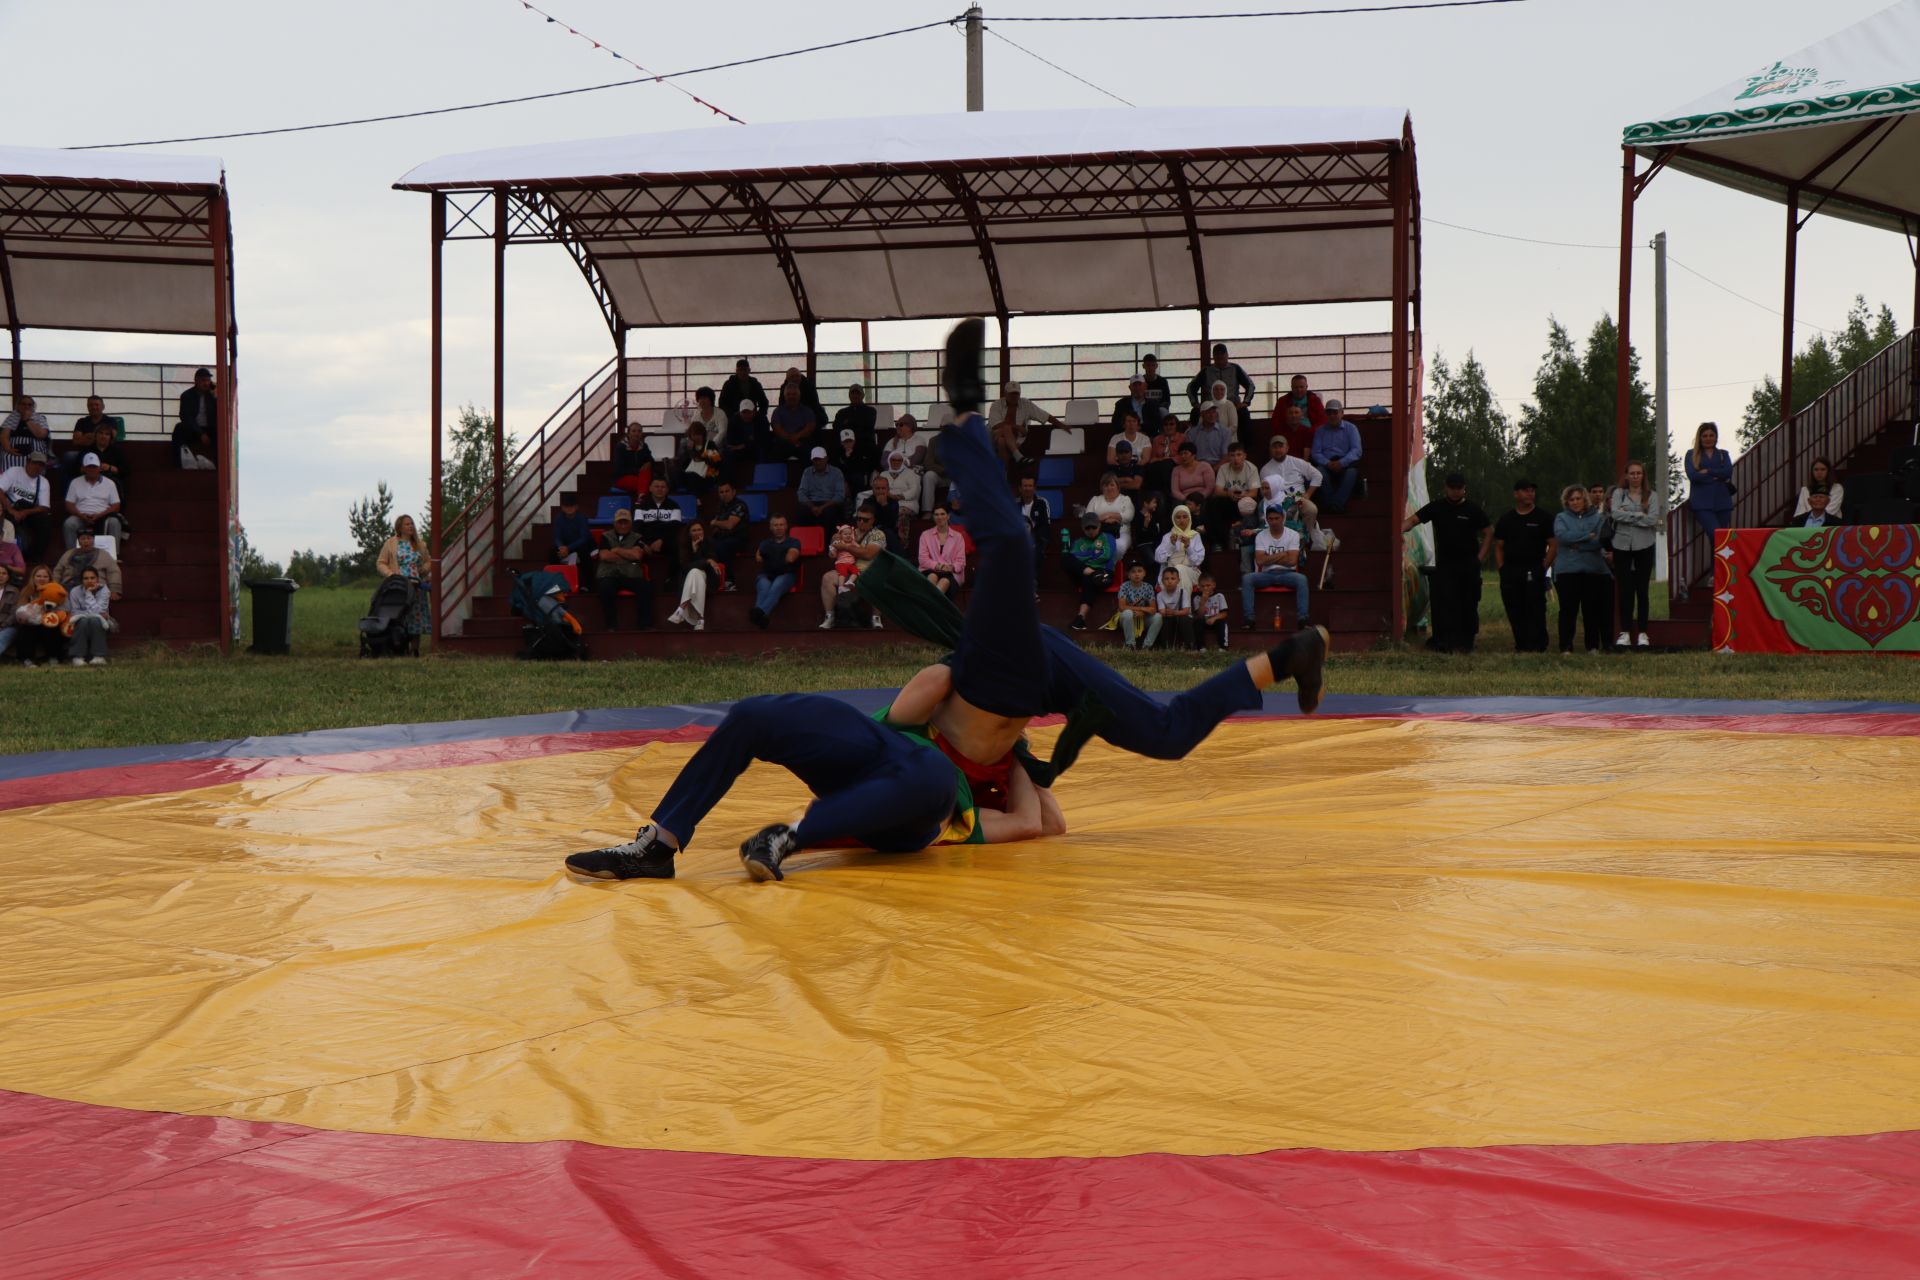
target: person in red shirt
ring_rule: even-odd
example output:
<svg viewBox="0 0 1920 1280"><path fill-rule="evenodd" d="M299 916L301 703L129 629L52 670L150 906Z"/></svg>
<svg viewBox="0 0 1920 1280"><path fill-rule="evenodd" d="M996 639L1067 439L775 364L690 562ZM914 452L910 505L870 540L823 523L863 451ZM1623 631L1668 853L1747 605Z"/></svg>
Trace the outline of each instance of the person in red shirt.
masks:
<svg viewBox="0 0 1920 1280"><path fill-rule="evenodd" d="M1289 437L1290 450L1295 457L1305 458L1309 456L1313 431L1326 423L1326 411L1322 398L1310 390L1307 376L1295 375L1291 378L1289 394L1280 398L1272 414L1274 432L1285 432ZM1300 416L1297 426L1292 422L1291 413L1296 408ZM1265 456L1250 449L1250 456Z"/></svg>

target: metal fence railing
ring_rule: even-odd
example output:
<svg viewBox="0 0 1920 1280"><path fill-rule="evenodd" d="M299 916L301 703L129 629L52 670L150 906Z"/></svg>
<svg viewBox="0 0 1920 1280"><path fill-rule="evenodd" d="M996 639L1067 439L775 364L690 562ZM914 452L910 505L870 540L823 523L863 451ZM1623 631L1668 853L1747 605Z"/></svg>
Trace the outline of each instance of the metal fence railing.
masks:
<svg viewBox="0 0 1920 1280"><path fill-rule="evenodd" d="M178 397L191 386L196 365L110 362L25 360L22 365L22 387L55 429L56 438L64 439L74 420L85 415L87 397L98 394L106 401L106 413L124 419L126 440L168 440L178 419Z"/></svg>

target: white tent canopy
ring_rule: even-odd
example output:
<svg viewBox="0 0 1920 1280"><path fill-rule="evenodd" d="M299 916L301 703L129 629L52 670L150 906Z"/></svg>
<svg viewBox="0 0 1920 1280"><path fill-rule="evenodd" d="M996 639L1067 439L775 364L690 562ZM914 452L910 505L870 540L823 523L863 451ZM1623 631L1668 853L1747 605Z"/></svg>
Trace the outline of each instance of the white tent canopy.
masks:
<svg viewBox="0 0 1920 1280"><path fill-rule="evenodd" d="M1404 108L1358 109L1200 109L1003 112L736 126L460 154L418 165L395 185L450 195L506 190L515 204L513 239L567 243L595 285L614 327L937 318L966 314L1049 314L1392 299L1393 158L1405 157L1409 201L1416 199L1408 118Z"/></svg>
<svg viewBox="0 0 1920 1280"><path fill-rule="evenodd" d="M124 152L84 152L0 146L0 325L11 330L34 328L212 335L216 329L215 241L227 237L224 179L219 159Z"/></svg>
<svg viewBox="0 0 1920 1280"><path fill-rule="evenodd" d="M1891 230L1920 231L1920 121L1913 118L1920 110L1920 0L1904 0L1840 33L1757 68L1752 73L1665 116L1626 128L1623 145L1680 171L1782 202L1795 187L1801 192L1800 207Z"/></svg>

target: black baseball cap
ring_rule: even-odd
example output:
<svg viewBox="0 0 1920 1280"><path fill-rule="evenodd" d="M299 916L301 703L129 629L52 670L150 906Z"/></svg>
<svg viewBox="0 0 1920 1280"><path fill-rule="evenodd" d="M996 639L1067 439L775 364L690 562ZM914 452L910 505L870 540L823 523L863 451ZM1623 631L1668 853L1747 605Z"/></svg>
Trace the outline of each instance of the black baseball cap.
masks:
<svg viewBox="0 0 1920 1280"><path fill-rule="evenodd" d="M1445 476L1444 483L1446 487L1465 487L1467 482L1464 474L1457 472L1450 472Z"/></svg>
<svg viewBox="0 0 1920 1280"><path fill-rule="evenodd" d="M1519 478L1514 481L1513 486L1514 491L1531 490L1537 490L1538 486L1531 478Z"/></svg>

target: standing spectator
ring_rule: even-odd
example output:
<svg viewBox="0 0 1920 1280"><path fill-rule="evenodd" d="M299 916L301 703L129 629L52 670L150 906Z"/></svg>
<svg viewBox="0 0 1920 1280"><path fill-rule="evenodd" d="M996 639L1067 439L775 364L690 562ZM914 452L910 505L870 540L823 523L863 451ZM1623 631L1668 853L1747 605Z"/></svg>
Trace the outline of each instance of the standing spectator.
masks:
<svg viewBox="0 0 1920 1280"><path fill-rule="evenodd" d="M1168 381L1160 375L1157 355L1150 353L1142 358L1141 380L1145 385L1148 399L1153 403L1159 414L1164 414L1172 407L1171 391Z"/></svg>
<svg viewBox="0 0 1920 1280"><path fill-rule="evenodd" d="M1324 425L1314 432L1311 453L1312 462L1323 472L1325 479L1319 505L1329 514L1344 514L1352 498L1359 479L1359 465L1363 452L1358 427L1345 419L1341 402L1334 400L1327 403L1327 416Z"/></svg>
<svg viewBox="0 0 1920 1280"><path fill-rule="evenodd" d="M1113 581L1113 576L1119 557L1113 537L1104 531L1101 518L1090 510L1081 517L1081 536L1069 545L1062 557L1063 568L1069 580L1079 593L1080 601L1076 615L1070 624L1072 629L1084 631L1088 628L1087 616L1092 605Z"/></svg>
<svg viewBox="0 0 1920 1280"><path fill-rule="evenodd" d="M1630 460L1620 486L1614 490L1608 505L1612 524L1613 567L1618 583L1618 647L1629 646L1630 632L1636 634L1638 647L1651 647L1648 631L1650 583L1652 578L1658 529L1664 527L1666 515L1664 501L1649 489L1644 463Z"/></svg>
<svg viewBox="0 0 1920 1280"><path fill-rule="evenodd" d="M856 512L854 527L837 530L829 549L835 560L835 566L823 573L820 593L824 616L820 629L829 630L835 626L835 603L841 593L851 590L854 580L867 564L887 550L885 534L879 523L879 513L870 501ZM872 616L872 629L883 629L880 615L875 612ZM964 566L964 544L961 559Z"/></svg>
<svg viewBox="0 0 1920 1280"><path fill-rule="evenodd" d="M1795 517L1790 521L1789 527L1802 528L1821 528L1842 525L1845 521L1833 515L1829 502L1829 492L1826 486L1814 484L1808 492L1809 508L1806 513Z"/></svg>
<svg viewBox="0 0 1920 1280"><path fill-rule="evenodd" d="M1063 425L1058 418L1023 397L1020 383L1011 381L1005 384L1002 398L985 407L983 411L997 452L1007 462L1017 462L1030 453L1030 427L1044 423L1050 427Z"/></svg>
<svg viewBox="0 0 1920 1280"><path fill-rule="evenodd" d="M1536 506L1537 485L1524 477L1514 482L1514 508L1503 515L1495 525L1493 547L1504 609L1513 632L1515 652L1546 652L1548 645L1546 618L1547 572L1554 562L1553 519Z"/></svg>
<svg viewBox="0 0 1920 1280"><path fill-rule="evenodd" d="M75 547L81 528L118 539L123 532L121 496L113 481L102 476L101 459L90 451L82 457L82 475L74 480L67 490L65 505L67 516L64 525L67 547Z"/></svg>
<svg viewBox="0 0 1920 1280"><path fill-rule="evenodd" d="M405 628L413 653L418 656L420 638L431 631L429 593L432 564L428 547L411 515L402 514L395 522L394 533L384 544L376 560L377 571L384 577L400 575L415 583L417 588L404 620Z"/></svg>
<svg viewBox="0 0 1920 1280"><path fill-rule="evenodd" d="M732 421L740 418L746 402L751 402L756 413L768 404L769 398L762 384L752 374L749 361L743 358L736 362L735 372L722 386L716 405Z"/></svg>
<svg viewBox="0 0 1920 1280"><path fill-rule="evenodd" d="M820 448L814 440L819 430L819 419L813 407L804 401L802 382L789 381L782 387L780 403L769 413L766 434L762 439L761 461L778 461L807 456L807 450ZM821 447L820 456L825 457L825 451Z"/></svg>
<svg viewBox="0 0 1920 1280"><path fill-rule="evenodd" d="M651 629L653 622L653 585L647 577L647 550L642 534L635 528L632 511L622 509L616 512L612 528L606 532L602 545L596 553L595 589L600 601L605 628L609 631L618 629L617 599L623 591L636 597L636 627L641 630Z"/></svg>
<svg viewBox="0 0 1920 1280"><path fill-rule="evenodd" d="M1197 583L1192 599L1195 624L1195 647L1204 650L1210 637L1222 652L1229 647L1229 607L1225 595L1218 591L1214 577L1203 574Z"/></svg>
<svg viewBox="0 0 1920 1280"><path fill-rule="evenodd" d="M1287 514L1288 523L1302 529L1309 547L1320 545L1323 541L1318 520L1319 509L1314 499L1325 478L1318 469L1292 452L1290 439L1284 434L1276 434L1268 441L1269 457L1260 470L1266 504L1280 506Z"/></svg>
<svg viewBox="0 0 1920 1280"><path fill-rule="evenodd" d="M1794 512L1796 517L1806 514L1811 508L1810 495L1814 487L1824 487L1829 494L1825 512L1831 521L1844 521L1844 486L1834 478L1830 462L1824 457L1816 457L1811 464L1809 480L1799 491Z"/></svg>
<svg viewBox="0 0 1920 1280"><path fill-rule="evenodd" d="M1174 571L1178 576L1182 586L1190 588L1197 580L1199 571L1205 562L1206 548L1201 531L1194 526L1190 509L1184 505L1177 505L1173 508L1171 526L1155 549L1153 555L1156 563Z"/></svg>
<svg viewBox="0 0 1920 1280"><path fill-rule="evenodd" d="M616 437L613 457L615 474L614 487L638 497L648 491L656 463L639 421L631 421L626 425L624 437Z"/></svg>
<svg viewBox="0 0 1920 1280"><path fill-rule="evenodd" d="M1232 533L1242 500L1257 500L1264 495L1264 486L1259 473L1248 460L1243 444L1236 439L1229 446L1226 463L1215 471L1212 494L1207 500L1203 523L1215 550L1231 550Z"/></svg>
<svg viewBox="0 0 1920 1280"><path fill-rule="evenodd" d="M800 509L795 521L802 525L832 528L844 522L844 511L848 493L845 476L829 465L825 448L816 446L811 450L809 467L801 473L796 493Z"/></svg>
<svg viewBox="0 0 1920 1280"><path fill-rule="evenodd" d="M917 550L917 565L929 581L945 594L951 596L957 587L964 584L966 564L966 544L963 536L950 528L950 513L945 505L937 506L933 513L934 525L921 533Z"/></svg>
<svg viewBox="0 0 1920 1280"><path fill-rule="evenodd" d="M856 381L847 388L848 404L839 409L834 418L833 433L839 443L841 453L838 460L851 486L856 489L865 487L880 465L875 406L866 403L864 386Z"/></svg>
<svg viewBox="0 0 1920 1280"><path fill-rule="evenodd" d="M828 417L814 381L797 366L790 366L786 372L781 386L794 385L800 388L801 402L813 412L817 427L824 429L828 422Z"/></svg>
<svg viewBox="0 0 1920 1280"><path fill-rule="evenodd" d="M73 666L107 665L107 634L117 628L110 612L110 592L96 569L89 567L83 571L81 584L68 593L68 607L70 612L68 649Z"/></svg>
<svg viewBox="0 0 1920 1280"><path fill-rule="evenodd" d="M1106 459L1109 466L1117 465L1117 450L1124 444L1133 461L1137 463L1145 463L1152 443L1152 438L1140 429L1142 420L1132 408L1123 411L1116 411L1118 433L1109 439Z"/></svg>
<svg viewBox="0 0 1920 1280"><path fill-rule="evenodd" d="M575 567L582 583L590 581L590 556L593 544L588 518L579 506L577 493L563 490L559 499L560 510L553 519L550 540L550 563Z"/></svg>
<svg viewBox="0 0 1920 1280"><path fill-rule="evenodd" d="M1157 630L1167 637L1171 649L1190 650L1195 648L1193 623L1192 584L1183 583L1180 573L1176 568L1170 566L1161 571L1160 589L1155 598L1155 622L1162 624ZM1153 647L1154 640L1150 637L1146 647Z"/></svg>
<svg viewBox="0 0 1920 1280"><path fill-rule="evenodd" d="M704 630L708 595L727 579L727 568L703 524L697 521L688 525L686 542L682 550L682 560L687 566L682 583L677 607L668 618L669 623L688 626L696 632Z"/></svg>
<svg viewBox="0 0 1920 1280"><path fill-rule="evenodd" d="M1425 647L1432 651L1471 653L1478 627L1478 605L1481 593L1480 565L1487 555L1493 537L1491 523L1484 511L1467 498L1465 476L1450 472L1445 478L1444 498L1430 502L1405 518L1402 532L1409 532L1422 523L1433 523L1437 561L1430 571L1432 631Z"/></svg>
<svg viewBox="0 0 1920 1280"><path fill-rule="evenodd" d="M1211 466L1218 465L1223 459L1233 434L1220 424L1218 403L1208 402L1201 407L1197 425L1186 434L1182 443L1193 446L1197 458ZM1179 445L1175 445L1175 453L1177 458Z"/></svg>
<svg viewBox="0 0 1920 1280"><path fill-rule="evenodd" d="M1212 363L1204 367L1188 385L1187 392L1190 404L1197 411L1203 400L1211 397L1212 384L1218 380L1228 386L1232 398L1241 409L1250 407L1255 389L1253 381L1240 366L1230 360L1227 345L1219 343L1212 348Z"/></svg>
<svg viewBox="0 0 1920 1280"><path fill-rule="evenodd" d="M1572 654L1576 621L1584 615L1585 649L1590 653L1601 652L1606 627L1602 612L1611 593L1611 582L1601 555L1603 513L1589 508L1586 489L1577 484L1567 486L1562 493L1563 510L1554 518L1554 531L1557 549L1553 576L1559 607L1559 650L1564 654Z"/></svg>
<svg viewBox="0 0 1920 1280"><path fill-rule="evenodd" d="M1273 587L1291 588L1295 595L1296 620L1302 628L1308 624L1309 586L1307 578L1299 570L1301 555L1301 539L1298 532L1287 527L1279 508L1269 508L1266 513L1267 529L1260 534L1255 543L1255 571L1241 578L1241 598L1243 623L1249 631L1255 630L1255 592L1263 588Z"/></svg>
<svg viewBox="0 0 1920 1280"><path fill-rule="evenodd" d="M722 452L717 441L709 437L702 423L694 420L688 427L673 464L676 481L681 490L701 496L712 487L720 473L722 462Z"/></svg>
<svg viewBox="0 0 1920 1280"><path fill-rule="evenodd" d="M51 487L46 477L47 455L37 450L28 454L23 463L0 474L0 515L13 522L23 554L30 559L38 558L52 541L53 536Z"/></svg>
<svg viewBox="0 0 1920 1280"><path fill-rule="evenodd" d="M889 493L893 496L899 509L897 523L892 526L896 532L895 549L904 555L904 545L910 539L912 525L921 508L922 479L919 472L908 465L908 454L903 452L890 452L884 455L884 471L875 478L876 486L882 477L886 480Z"/></svg>
<svg viewBox="0 0 1920 1280"><path fill-rule="evenodd" d="M857 502L856 509L870 503L874 509L877 527L884 536L887 550L897 555L904 555L905 530L910 522L910 515L903 501L893 493L892 480L886 473L873 475L871 489Z"/></svg>
<svg viewBox="0 0 1920 1280"><path fill-rule="evenodd" d="M759 572L756 580L755 603L748 613L754 625L764 630L768 627L771 615L778 603L794 586L797 578L800 549L798 541L790 536L786 517L774 514L768 521L768 537L760 543L757 553Z"/></svg>
<svg viewBox="0 0 1920 1280"><path fill-rule="evenodd" d="M82 530L75 547L63 553L53 569L53 580L70 591L79 584L85 571L89 568L95 569L108 589L113 600L121 599L123 592L122 571L116 559L103 548L96 547L92 530Z"/></svg>
<svg viewBox="0 0 1920 1280"><path fill-rule="evenodd" d="M1126 580L1119 585L1116 596L1116 611L1112 624L1120 630L1124 649L1151 648L1160 630L1160 620L1156 613L1154 588L1147 582L1147 570L1145 564L1135 563L1128 567Z"/></svg>
<svg viewBox="0 0 1920 1280"><path fill-rule="evenodd" d="M18 466L34 452L45 452L51 449L49 425L45 415L38 411L34 397L22 395L15 399L15 409L0 420L0 472Z"/></svg>
<svg viewBox="0 0 1920 1280"><path fill-rule="evenodd" d="M669 498L666 477L656 474L651 481L648 493L634 507L634 523L642 538L651 579L670 586L679 579L678 569L682 529L685 513L679 504ZM651 602L649 602L648 625L651 625Z"/></svg>
<svg viewBox="0 0 1920 1280"><path fill-rule="evenodd" d="M45 564L34 565L16 598L10 622L13 633L11 648L20 657L23 667L32 668L42 663L51 663L59 657L62 638L58 629L44 624L43 618L45 610L63 608L67 595L67 590L53 581L51 571Z"/></svg>
<svg viewBox="0 0 1920 1280"><path fill-rule="evenodd" d="M1136 438L1141 425L1149 432L1157 428L1163 410L1151 397L1144 377L1137 376L1129 383L1129 394L1116 400L1110 415L1111 426L1117 431L1123 430L1126 419L1131 416L1135 423L1134 433L1128 436L1137 456L1145 450L1146 438Z"/></svg>
<svg viewBox="0 0 1920 1280"><path fill-rule="evenodd" d="M1117 475L1109 471L1100 478L1100 493L1088 501L1084 509L1085 514L1091 515L1102 525L1102 532L1114 543L1116 560L1125 556L1132 544L1131 526L1135 513L1135 506L1131 498L1121 491Z"/></svg>
<svg viewBox="0 0 1920 1280"><path fill-rule="evenodd" d="M180 394L178 420L171 439L177 451L181 468L187 470L214 470L219 427L218 400L211 372L204 367L195 371L192 386Z"/></svg>
<svg viewBox="0 0 1920 1280"><path fill-rule="evenodd" d="M1048 544L1053 514L1047 500L1036 492L1036 482L1033 476L1021 476L1017 489L1019 505L1029 530L1030 539L1034 548L1036 572L1040 565L1043 554Z"/></svg>
<svg viewBox="0 0 1920 1280"><path fill-rule="evenodd" d="M711 554L724 568L722 591L733 591L732 561L747 549L751 514L745 501L739 497L732 482L723 478L716 486L717 507L706 531L712 542Z"/></svg>
<svg viewBox="0 0 1920 1280"><path fill-rule="evenodd" d="M1733 509L1733 464L1729 454L1718 447L1718 427L1714 422L1703 422L1697 430L1693 448L1685 455L1684 464L1690 486L1688 505L1703 532L1710 555L1714 545L1716 532L1730 523Z"/></svg>
<svg viewBox="0 0 1920 1280"><path fill-rule="evenodd" d="M1213 492L1215 481L1215 469L1196 457L1194 443L1190 440L1183 443L1178 450L1179 465L1173 471L1170 486L1171 497L1176 506L1183 505L1205 509L1204 505ZM1210 536L1224 538L1224 531L1211 532Z"/></svg>

